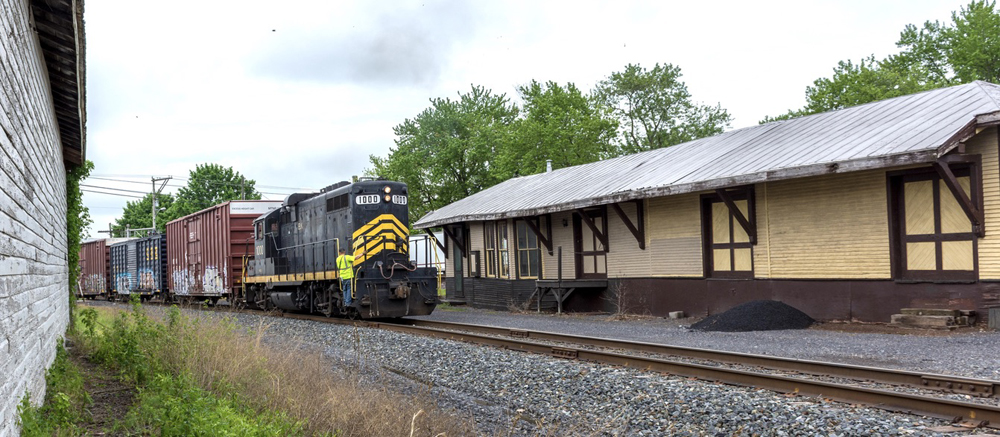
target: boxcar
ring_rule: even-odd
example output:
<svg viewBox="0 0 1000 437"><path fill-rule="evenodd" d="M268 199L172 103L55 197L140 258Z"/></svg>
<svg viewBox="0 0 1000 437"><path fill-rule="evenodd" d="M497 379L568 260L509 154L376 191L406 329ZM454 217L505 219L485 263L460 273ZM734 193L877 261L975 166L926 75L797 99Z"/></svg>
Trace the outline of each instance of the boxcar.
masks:
<svg viewBox="0 0 1000 437"><path fill-rule="evenodd" d="M110 246L126 239L118 238L102 238L91 240L81 243L79 264L80 268L77 289L77 296L83 298L111 297L113 286L111 267L109 260L110 254Z"/></svg>
<svg viewBox="0 0 1000 437"><path fill-rule="evenodd" d="M158 296L167 289L165 280L167 259L165 250L166 242L166 235L156 234L143 238L131 239L113 244L110 248L110 260L112 275L112 288L117 298L128 299L130 295L135 294L144 300Z"/></svg>
<svg viewBox="0 0 1000 437"><path fill-rule="evenodd" d="M227 297L242 285L243 257L253 253L252 224L254 219L265 213L281 207L281 201L228 201L169 222L166 227L166 244L168 260L168 287L173 298L181 300L208 300L213 302Z"/></svg>
<svg viewBox="0 0 1000 437"><path fill-rule="evenodd" d="M168 291L166 278L167 272L166 234L155 234L138 240L136 244L137 248L137 275L138 280L137 291L145 296L157 296Z"/></svg>
<svg viewBox="0 0 1000 437"><path fill-rule="evenodd" d="M110 245L109 255L111 274L111 289L112 297L127 299L136 287L137 281L137 272L136 247L137 239L129 238Z"/></svg>

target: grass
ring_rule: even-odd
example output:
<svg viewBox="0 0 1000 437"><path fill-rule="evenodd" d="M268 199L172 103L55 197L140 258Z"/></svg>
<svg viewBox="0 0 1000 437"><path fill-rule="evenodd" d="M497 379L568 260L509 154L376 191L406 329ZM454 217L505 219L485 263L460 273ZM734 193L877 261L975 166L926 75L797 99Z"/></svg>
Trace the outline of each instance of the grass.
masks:
<svg viewBox="0 0 1000 437"><path fill-rule="evenodd" d="M436 310L457 312L466 311L469 309L463 306L456 306L445 302L437 305Z"/></svg>
<svg viewBox="0 0 1000 437"><path fill-rule="evenodd" d="M360 368L337 371L327 358L300 345L272 346L264 341L268 326L262 323L251 331L237 327L231 320L215 317L193 318L182 315L178 308L170 308L162 320L149 316L141 306L135 303L131 311L118 311L108 308L85 308L77 311L75 340L84 354L138 389L137 401L111 432L116 434L201 435L256 435L405 436L468 435L474 433L470 420L454 416L421 399L399 395L385 384L364 384ZM34 409L26 401L20 415L25 435L80 435L86 424L87 396L58 359L47 381L67 388L49 389L46 404ZM355 345L357 356L364 356L364 346L359 338Z"/></svg>
<svg viewBox="0 0 1000 437"><path fill-rule="evenodd" d="M20 422L23 436L65 436L80 435L82 431L77 424L86 419L86 409L91 403L90 395L84 390L83 376L77 367L71 362L62 340L57 345L56 358L46 374L46 398L42 407L31 407L30 396L26 394L18 407Z"/></svg>

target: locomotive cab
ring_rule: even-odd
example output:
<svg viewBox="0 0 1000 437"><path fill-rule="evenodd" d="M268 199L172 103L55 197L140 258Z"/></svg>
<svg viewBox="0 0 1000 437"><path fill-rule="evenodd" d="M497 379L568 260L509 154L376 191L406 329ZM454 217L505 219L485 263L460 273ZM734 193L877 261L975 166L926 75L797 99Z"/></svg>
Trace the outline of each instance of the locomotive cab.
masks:
<svg viewBox="0 0 1000 437"><path fill-rule="evenodd" d="M277 226L280 210L276 209L265 214L260 217L253 222L254 254L253 261L248 264L253 275L273 275L276 273L274 261L277 254L278 242L278 237Z"/></svg>

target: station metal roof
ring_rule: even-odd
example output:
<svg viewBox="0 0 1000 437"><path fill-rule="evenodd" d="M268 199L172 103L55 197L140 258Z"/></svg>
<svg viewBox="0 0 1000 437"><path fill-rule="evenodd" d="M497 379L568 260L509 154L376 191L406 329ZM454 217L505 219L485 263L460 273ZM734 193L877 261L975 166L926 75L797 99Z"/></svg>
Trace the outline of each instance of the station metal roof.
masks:
<svg viewBox="0 0 1000 437"><path fill-rule="evenodd" d="M430 212L413 225L417 228L429 228L451 223L531 216L623 201L702 191L761 182L932 162L975 134L977 127L1000 122L1000 86L982 81L928 91L824 113L734 130L718 135L664 148L512 179Z"/></svg>

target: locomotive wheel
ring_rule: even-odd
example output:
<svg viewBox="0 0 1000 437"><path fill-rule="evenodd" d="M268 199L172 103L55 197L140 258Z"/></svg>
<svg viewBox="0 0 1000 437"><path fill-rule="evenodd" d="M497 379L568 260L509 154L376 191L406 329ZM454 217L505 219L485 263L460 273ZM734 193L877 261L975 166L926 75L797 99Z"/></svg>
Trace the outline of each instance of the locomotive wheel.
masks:
<svg viewBox="0 0 1000 437"><path fill-rule="evenodd" d="M347 307L345 310L345 314L348 319L353 320L359 320L360 318L360 314L358 311L351 307Z"/></svg>

